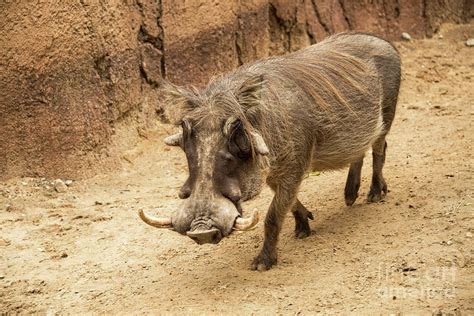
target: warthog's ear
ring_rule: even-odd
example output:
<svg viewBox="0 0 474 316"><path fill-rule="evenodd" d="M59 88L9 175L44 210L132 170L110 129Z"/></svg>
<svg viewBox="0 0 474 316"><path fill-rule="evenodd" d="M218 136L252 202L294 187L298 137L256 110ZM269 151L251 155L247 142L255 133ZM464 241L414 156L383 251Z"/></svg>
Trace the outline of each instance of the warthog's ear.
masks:
<svg viewBox="0 0 474 316"><path fill-rule="evenodd" d="M247 110L252 107L258 105L260 101L261 93L263 87L264 81L263 75L254 75L247 79L243 83L239 89L236 96L239 103L245 110Z"/></svg>
<svg viewBox="0 0 474 316"><path fill-rule="evenodd" d="M197 97L198 91L194 88L189 89L182 87L178 86L166 81L163 81L160 91L162 97L163 109L166 115L170 120L172 122L176 124L191 110L199 106L198 95Z"/></svg>
<svg viewBox="0 0 474 316"><path fill-rule="evenodd" d="M252 153L252 145L256 154L266 155L270 152L262 136L256 131L246 131L240 119L232 117L225 122L223 130L224 134L228 137L229 141L229 151L240 158L243 159L251 157Z"/></svg>
<svg viewBox="0 0 474 316"><path fill-rule="evenodd" d="M241 159L247 159L251 157L251 145L248 137L243 127L241 120L235 117L230 117L225 123L223 129L223 134L227 137L228 141L228 148L231 154L240 158Z"/></svg>
<svg viewBox="0 0 474 316"><path fill-rule="evenodd" d="M255 125L258 120L256 113L258 113L259 106L261 99L262 90L265 82L263 75L253 75L243 82L243 83L239 89L236 96L239 103L244 109L246 118L250 123L245 132L246 135L249 139L256 153L262 155L268 155L269 150L263 138L260 133L253 129L251 125Z"/></svg>

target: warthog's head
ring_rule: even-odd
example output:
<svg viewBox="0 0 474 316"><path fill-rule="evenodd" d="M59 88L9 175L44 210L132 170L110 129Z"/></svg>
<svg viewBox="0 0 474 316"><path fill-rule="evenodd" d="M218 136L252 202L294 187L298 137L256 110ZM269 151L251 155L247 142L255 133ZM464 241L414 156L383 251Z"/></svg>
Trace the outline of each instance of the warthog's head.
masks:
<svg viewBox="0 0 474 316"><path fill-rule="evenodd" d="M249 119L249 110L257 104L262 83L262 78L258 76L249 78L234 88L211 85L199 94L170 85L167 90L174 108L179 108L176 120L182 131L165 139L166 145L179 146L184 152L187 159L189 175L179 192L179 198L184 200L180 207L175 211L171 218L155 218L140 210L140 217L151 226L172 228L180 233L185 234L200 244L207 243L216 243L231 233L233 229L244 230L252 228L258 222L258 215L255 211L248 217L242 217L241 201L248 199L259 193L262 183L261 168L258 162L261 157L268 154L269 150L263 138Z"/></svg>

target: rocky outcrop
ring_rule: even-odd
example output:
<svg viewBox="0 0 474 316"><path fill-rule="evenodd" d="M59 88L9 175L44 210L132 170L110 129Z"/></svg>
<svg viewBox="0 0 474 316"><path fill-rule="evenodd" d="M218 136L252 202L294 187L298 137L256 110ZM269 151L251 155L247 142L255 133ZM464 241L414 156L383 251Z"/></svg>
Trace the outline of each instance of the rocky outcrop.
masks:
<svg viewBox="0 0 474 316"><path fill-rule="evenodd" d="M4 1L0 3L0 29L2 48L0 52L0 179L23 175L37 175L52 177L87 177L97 172L114 168L120 165L119 153L111 142L119 126L127 126L133 135L140 126L151 124L161 110L157 90L163 77L176 83L202 86L211 76L224 72L261 57L293 51L316 42L332 33L347 30L357 30L373 32L391 39L398 39L403 31L415 37L430 36L443 21L465 22L473 17L474 6L470 0L409 0L359 1L337 0L250 0L246 1L232 0L134 0L115 2L78 1L48 2Z"/></svg>

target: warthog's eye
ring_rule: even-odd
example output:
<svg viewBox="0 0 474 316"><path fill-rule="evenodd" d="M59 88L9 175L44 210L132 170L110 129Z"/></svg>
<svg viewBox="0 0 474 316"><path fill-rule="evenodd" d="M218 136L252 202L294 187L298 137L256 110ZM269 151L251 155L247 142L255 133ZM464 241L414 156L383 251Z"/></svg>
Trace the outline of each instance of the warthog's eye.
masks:
<svg viewBox="0 0 474 316"><path fill-rule="evenodd" d="M188 198L191 194L194 183L196 178L197 172L197 150L194 138L192 134L192 126L188 120L182 120L181 124L183 132L182 148L185 153L188 165L189 174L188 178L182 187L179 193L179 197L183 199Z"/></svg>
<svg viewBox="0 0 474 316"><path fill-rule="evenodd" d="M240 159L245 160L251 157L251 149L250 142L246 133L240 120L236 120L232 125L228 145L228 149L231 154Z"/></svg>

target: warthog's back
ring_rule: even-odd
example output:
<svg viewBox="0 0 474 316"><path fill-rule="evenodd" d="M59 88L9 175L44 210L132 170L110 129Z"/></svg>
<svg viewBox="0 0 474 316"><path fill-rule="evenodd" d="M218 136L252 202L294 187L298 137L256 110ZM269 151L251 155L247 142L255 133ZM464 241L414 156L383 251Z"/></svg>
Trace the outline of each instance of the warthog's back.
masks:
<svg viewBox="0 0 474 316"><path fill-rule="evenodd" d="M387 132L393 119L400 81L400 60L397 52L388 42L370 35L355 33L343 33L331 37L320 43L286 56L269 58L242 67L224 79L225 83L238 85L251 75L262 74L265 80L265 86L259 111L265 118L262 126L257 127L274 150L280 155L288 157L292 155L306 155L311 145L311 164L307 167L318 170L339 168L361 157L381 134Z"/></svg>
<svg viewBox="0 0 474 316"><path fill-rule="evenodd" d="M346 33L335 36L322 43L315 49L342 52L363 61L366 67L365 74L359 73L360 78L364 84L365 93L355 92L358 87L352 87L352 92L345 92L349 105L349 110L336 102L332 108L327 114L325 123L318 125L328 127L325 131L326 137L318 137L318 142L314 148L312 168L318 170L339 168L361 157L379 137L380 135L388 132L394 116L400 81L400 59L398 53L390 43L371 35ZM338 80L337 85L342 83L341 89L351 90L350 85L344 85L342 80Z"/></svg>

